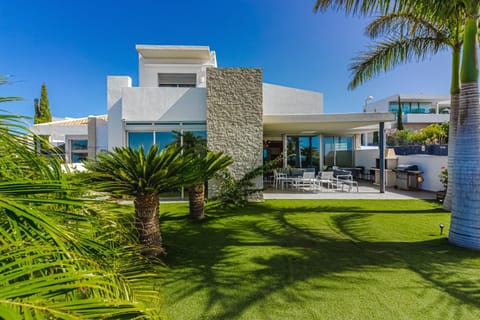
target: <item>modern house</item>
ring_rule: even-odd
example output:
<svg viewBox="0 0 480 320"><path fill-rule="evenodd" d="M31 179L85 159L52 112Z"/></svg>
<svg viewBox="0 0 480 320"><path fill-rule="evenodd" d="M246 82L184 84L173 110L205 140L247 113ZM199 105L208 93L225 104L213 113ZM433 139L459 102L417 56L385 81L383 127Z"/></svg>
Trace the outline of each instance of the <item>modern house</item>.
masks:
<svg viewBox="0 0 480 320"><path fill-rule="evenodd" d="M402 113L402 117L404 128L409 130L416 131L434 123L443 123L449 121L450 113L450 96L443 94L397 94L368 104L369 97L365 102L363 109L365 113L388 112L394 112L397 116L399 103L401 105ZM372 133L367 135L366 143L371 144L373 141ZM396 128L396 122L392 124L392 128Z"/></svg>
<svg viewBox="0 0 480 320"><path fill-rule="evenodd" d="M66 163L78 163L87 157L94 158L97 153L103 151L107 150L107 115L91 116L75 119L68 118L66 119L55 119L51 122L32 125L32 131L41 136L48 136L50 143L64 152L64 158Z"/></svg>
<svg viewBox="0 0 480 320"><path fill-rule="evenodd" d="M127 76L107 76L107 131L96 130L96 138L91 137L88 130L88 143L106 138L109 151L115 146L147 147L156 144L164 147L175 140L177 132L189 132L206 138L209 149L224 152L232 156L235 161L231 168L233 174L238 177L265 161L284 155L284 166L314 168L318 171L330 166L356 167L356 150L360 148L360 133L377 130L395 119L395 115L387 110L371 113L323 114L323 93L263 83L261 68L217 68L216 52L205 46L176 46L136 45L139 61L139 73L138 86L133 87L131 78ZM260 178L256 183L260 188L264 183ZM107 136L99 138L99 133ZM70 155L69 160L76 160Z"/></svg>

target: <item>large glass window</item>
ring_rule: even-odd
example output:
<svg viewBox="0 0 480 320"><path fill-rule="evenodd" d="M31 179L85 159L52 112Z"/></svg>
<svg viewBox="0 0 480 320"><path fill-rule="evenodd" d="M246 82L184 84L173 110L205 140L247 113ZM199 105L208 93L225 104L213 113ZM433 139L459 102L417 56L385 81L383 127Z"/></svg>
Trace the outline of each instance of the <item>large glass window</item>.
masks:
<svg viewBox="0 0 480 320"><path fill-rule="evenodd" d="M402 111L403 114L417 113L418 114L430 114L435 113L435 109L430 102L407 102L401 101ZM398 102L390 102L389 105L389 111L392 112L397 112L398 110Z"/></svg>
<svg viewBox="0 0 480 320"><path fill-rule="evenodd" d="M176 141L176 134L173 132L155 132L155 144L159 145L159 150L161 150L165 148L168 145Z"/></svg>
<svg viewBox="0 0 480 320"><path fill-rule="evenodd" d="M128 146L132 148L133 149L137 149L141 146L143 146L145 151L150 149L150 148L153 144L153 139L154 137L153 132L128 132Z"/></svg>
<svg viewBox="0 0 480 320"><path fill-rule="evenodd" d="M73 163L78 163L88 158L88 140L86 139L74 139L70 140L70 161Z"/></svg>
<svg viewBox="0 0 480 320"><path fill-rule="evenodd" d="M161 87L196 87L196 73L158 73L158 86Z"/></svg>
<svg viewBox="0 0 480 320"><path fill-rule="evenodd" d="M319 136L287 136L287 163L290 167L303 168L315 168L318 172L319 166Z"/></svg>
<svg viewBox="0 0 480 320"><path fill-rule="evenodd" d="M349 168L353 167L353 137L323 137L324 162L324 166L329 167L333 167L333 166Z"/></svg>

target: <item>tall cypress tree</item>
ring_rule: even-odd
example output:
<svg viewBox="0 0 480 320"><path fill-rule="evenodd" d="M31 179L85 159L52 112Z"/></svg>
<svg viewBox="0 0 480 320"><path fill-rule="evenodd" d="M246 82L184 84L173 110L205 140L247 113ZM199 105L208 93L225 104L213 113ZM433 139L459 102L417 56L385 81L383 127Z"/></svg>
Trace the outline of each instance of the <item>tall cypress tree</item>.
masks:
<svg viewBox="0 0 480 320"><path fill-rule="evenodd" d="M400 94L398 97L398 102L397 119L397 129L400 130L404 130L403 122L402 109L400 99Z"/></svg>
<svg viewBox="0 0 480 320"><path fill-rule="evenodd" d="M41 117L41 112L39 106L39 101L36 97L34 100L34 107L35 111L34 118L34 124L40 123Z"/></svg>
<svg viewBox="0 0 480 320"><path fill-rule="evenodd" d="M39 107L40 113L40 121L38 123L52 122L52 118L50 110L49 105L48 95L45 82L44 84L43 82L41 89L41 94Z"/></svg>
<svg viewBox="0 0 480 320"><path fill-rule="evenodd" d="M35 110L34 121L35 124L50 122L52 121L52 118L50 110L49 105L48 95L45 83L43 83L41 89L41 93L40 102L38 99L34 99L34 106ZM43 135L34 138L36 147L37 148L37 152L41 153L50 148L45 144L48 144L49 139L49 135Z"/></svg>

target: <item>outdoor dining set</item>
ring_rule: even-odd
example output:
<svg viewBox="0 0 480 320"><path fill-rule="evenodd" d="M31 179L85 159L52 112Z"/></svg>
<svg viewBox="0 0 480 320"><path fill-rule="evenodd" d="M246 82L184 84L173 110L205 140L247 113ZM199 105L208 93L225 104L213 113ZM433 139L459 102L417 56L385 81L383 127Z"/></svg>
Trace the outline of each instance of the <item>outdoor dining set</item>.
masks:
<svg viewBox="0 0 480 320"><path fill-rule="evenodd" d="M358 193L358 181L355 181L351 172L346 170L334 169L331 171L323 171L316 174L314 168L308 168L306 169L296 169L274 170L272 184L275 189L282 188L280 189L292 188L295 190L310 191L314 192L319 190L321 192L325 190L340 191L351 191L355 188Z"/></svg>

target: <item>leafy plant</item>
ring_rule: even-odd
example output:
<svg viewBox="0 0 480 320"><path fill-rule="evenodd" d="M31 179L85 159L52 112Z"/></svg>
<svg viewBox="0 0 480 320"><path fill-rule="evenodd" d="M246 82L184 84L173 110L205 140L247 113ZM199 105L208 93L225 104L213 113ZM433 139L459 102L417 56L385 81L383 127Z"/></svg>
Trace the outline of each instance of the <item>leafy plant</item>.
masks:
<svg viewBox="0 0 480 320"><path fill-rule="evenodd" d="M134 201L137 233L139 241L143 247L145 254L157 256L163 252L159 220L159 203L160 193L173 190L185 184L185 181L190 181L188 167L190 163L190 157L181 154L181 148L173 144L159 152L159 145L153 145L146 153L142 146L137 149L126 147L116 148L112 151L105 152L98 155L98 160L88 160L84 162L87 171L84 176L86 183L90 183L95 190L109 193L116 196L121 195L132 197Z"/></svg>
<svg viewBox="0 0 480 320"><path fill-rule="evenodd" d="M215 178L216 186L217 184L218 194L212 199L219 201L220 206L225 207L229 206L240 207L245 206L252 195L253 195L264 190L264 188L256 188L256 184L253 180L260 176L273 170L277 165L283 161L283 157L279 157L253 169L247 172L244 176L237 180L229 170L223 170L218 173Z"/></svg>
<svg viewBox="0 0 480 320"><path fill-rule="evenodd" d="M106 240L118 232L117 225L110 219L106 219L86 208L87 202L74 196L82 191L70 183L57 158L47 158L34 152L33 139L26 138L27 129L22 126L22 117L2 114L0 118L0 319L77 319L144 318L147 308L138 302L134 288L136 284L135 277L149 276L147 272L148 264L132 266L138 259L131 258L138 250L133 249L127 250L124 242L109 246ZM127 259L120 263L118 256ZM143 291L138 285L136 290Z"/></svg>
<svg viewBox="0 0 480 320"><path fill-rule="evenodd" d="M447 190L448 184L448 169L446 167L442 167L440 172L439 175L440 180L443 186L445 191Z"/></svg>

